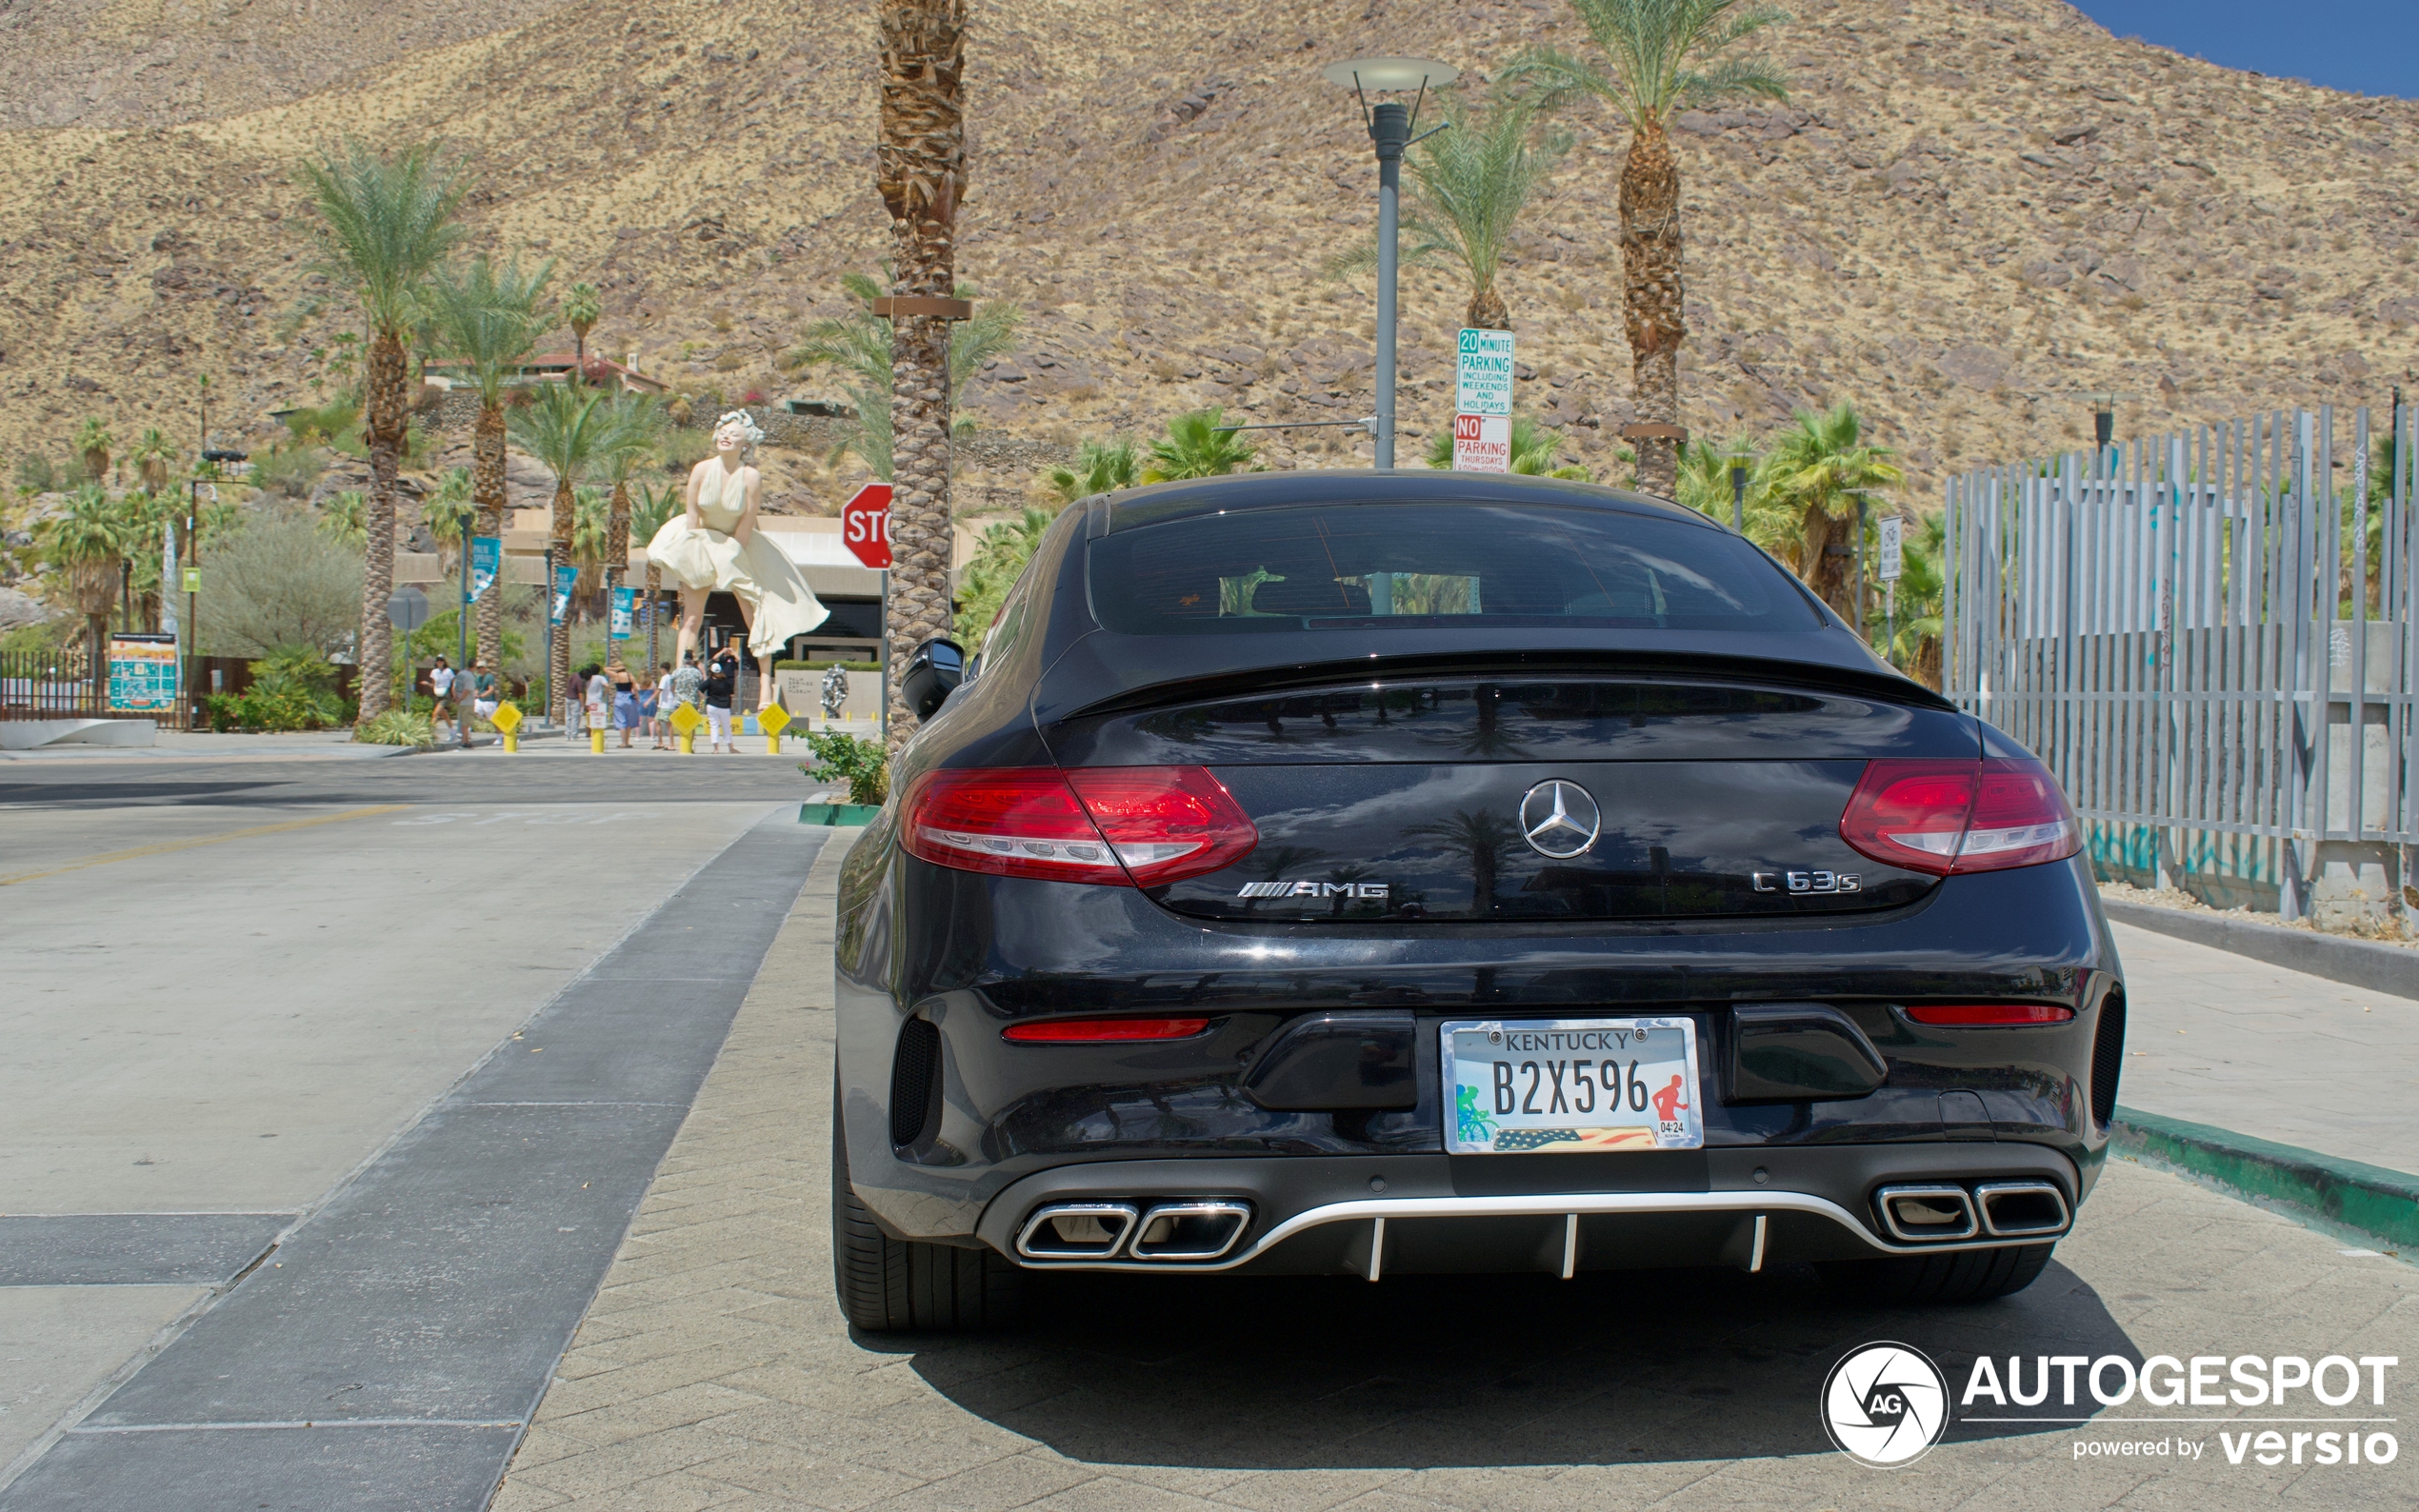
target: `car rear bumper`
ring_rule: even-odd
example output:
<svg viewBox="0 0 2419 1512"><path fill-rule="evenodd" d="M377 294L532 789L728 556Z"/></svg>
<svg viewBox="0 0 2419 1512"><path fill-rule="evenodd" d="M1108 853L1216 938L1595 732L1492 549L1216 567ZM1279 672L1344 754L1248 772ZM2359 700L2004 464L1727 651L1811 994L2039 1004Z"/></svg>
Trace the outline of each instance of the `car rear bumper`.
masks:
<svg viewBox="0 0 2419 1512"><path fill-rule="evenodd" d="M1784 1263L1857 1259L2046 1242L2066 1233L2087 1183L2082 1170L2048 1146L1948 1142L1593 1156L1313 1156L1105 1161L1056 1166L1012 1183L986 1206L975 1234L983 1243L1030 1268L1224 1271L1278 1274L1546 1271L1549 1273L1724 1264L1750 1271ZM1969 1234L1947 1224L1938 1238L1908 1238L1885 1221L1877 1196L1902 1188L1965 1193L1976 1218ZM1231 1233L1205 1227L1218 1252L1186 1254L1163 1242L1160 1259L1134 1252L1149 1214L1177 1204L1243 1211ZM1131 1214L1130 1238L1092 1255L1052 1254L1047 1231L1036 1253L1035 1224L1062 1205ZM1977 1191L2033 1193L2034 1214L2000 1202L2008 1231L1994 1233Z"/></svg>

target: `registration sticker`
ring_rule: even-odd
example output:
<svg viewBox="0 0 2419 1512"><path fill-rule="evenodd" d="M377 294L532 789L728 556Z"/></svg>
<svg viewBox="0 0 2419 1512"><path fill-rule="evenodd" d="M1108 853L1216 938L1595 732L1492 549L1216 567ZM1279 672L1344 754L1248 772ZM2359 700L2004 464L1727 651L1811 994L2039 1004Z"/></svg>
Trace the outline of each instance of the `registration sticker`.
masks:
<svg viewBox="0 0 2419 1512"><path fill-rule="evenodd" d="M1704 1144L1694 1021L1685 1017L1541 1021L1457 1021L1442 1024L1442 1061L1449 1092L1446 1132L1448 1152L1452 1154L1549 1153L1701 1148Z"/></svg>

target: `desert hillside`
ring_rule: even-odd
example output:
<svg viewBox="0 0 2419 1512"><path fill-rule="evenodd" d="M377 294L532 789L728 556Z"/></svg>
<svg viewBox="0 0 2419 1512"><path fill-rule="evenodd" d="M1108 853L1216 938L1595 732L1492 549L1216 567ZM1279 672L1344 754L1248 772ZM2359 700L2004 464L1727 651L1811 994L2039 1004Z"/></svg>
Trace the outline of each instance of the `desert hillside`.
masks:
<svg viewBox="0 0 2419 1512"><path fill-rule="evenodd" d="M696 390L828 396L773 361L807 320L840 310L836 275L879 267L888 232L868 178L876 99L870 0L7 0L0 24L10 85L0 159L0 455L56 454L83 415L191 430L193 376L215 373L229 427L259 430L269 410L308 397L305 353L336 327L284 328L310 288L296 157L350 130L389 143L436 137L475 173L475 246L550 255L605 290L596 346ZM1691 289L1683 418L1701 432L1771 425L1795 407L1852 398L1910 459L1919 501L1958 467L2073 443L2089 424L2078 389L2126 390L2124 431L2293 403L2378 404L2419 365L2419 107L2229 71L2111 36L2058 0L1804 0L1768 48L1794 83L1789 102L1681 117ZM1533 42L1584 43L1561 0L1418 6L1398 0L1262 0L1138 8L1098 0L977 1L971 54L972 186L962 240L963 276L1026 310L1019 348L978 381L970 405L984 433L1062 443L1218 401L1275 420L1365 413L1373 368L1368 287L1323 283L1318 266L1373 222L1373 168L1351 98L1318 80L1319 64L1373 50L1432 54L1482 77ZM1505 281L1527 370L1522 405L1563 431L1576 458L1609 469L1629 390L1610 226L1621 135L1589 109ZM1463 289L1441 271L1407 279L1404 431L1443 425ZM193 60L197 97L126 82L145 47ZM845 483L802 454L788 473L790 507L829 507ZM961 507L1012 503L1025 472L975 469ZM1351 447L1332 429L1269 443L1276 464Z"/></svg>

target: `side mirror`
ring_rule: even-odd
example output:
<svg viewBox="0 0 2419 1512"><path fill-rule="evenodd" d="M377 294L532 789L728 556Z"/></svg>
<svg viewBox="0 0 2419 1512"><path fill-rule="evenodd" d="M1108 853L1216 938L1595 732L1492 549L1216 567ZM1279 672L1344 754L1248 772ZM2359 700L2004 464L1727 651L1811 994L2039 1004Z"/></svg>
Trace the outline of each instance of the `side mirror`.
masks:
<svg viewBox="0 0 2419 1512"><path fill-rule="evenodd" d="M954 642L941 637L923 643L912 655L902 676L901 690L903 700L920 722L933 717L947 698L964 681L965 660L963 649Z"/></svg>

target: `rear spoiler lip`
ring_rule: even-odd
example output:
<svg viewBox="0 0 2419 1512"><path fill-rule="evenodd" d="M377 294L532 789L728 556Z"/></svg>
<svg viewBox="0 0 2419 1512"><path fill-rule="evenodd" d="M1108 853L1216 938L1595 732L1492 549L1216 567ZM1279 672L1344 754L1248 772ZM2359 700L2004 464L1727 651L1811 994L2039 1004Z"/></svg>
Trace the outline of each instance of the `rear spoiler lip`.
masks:
<svg viewBox="0 0 2419 1512"><path fill-rule="evenodd" d="M1889 703L1954 713L1958 706L1942 695L1909 678L1825 664L1687 652L1555 650L1551 651L1412 654L1230 670L1166 681L1124 690L1057 715L1052 724L1140 712L1180 704L1383 681L1418 682L1463 678L1526 682L1560 676L1718 678L1725 682L1789 686L1877 699Z"/></svg>

